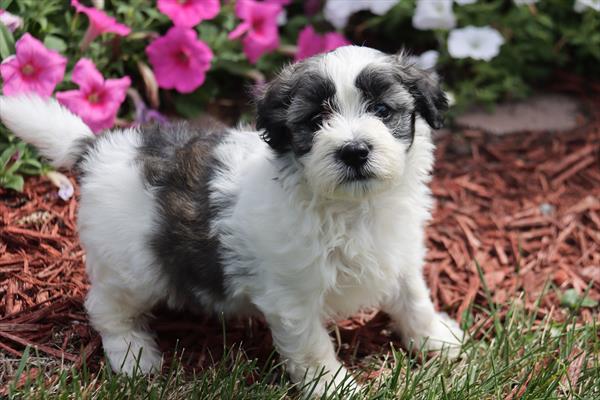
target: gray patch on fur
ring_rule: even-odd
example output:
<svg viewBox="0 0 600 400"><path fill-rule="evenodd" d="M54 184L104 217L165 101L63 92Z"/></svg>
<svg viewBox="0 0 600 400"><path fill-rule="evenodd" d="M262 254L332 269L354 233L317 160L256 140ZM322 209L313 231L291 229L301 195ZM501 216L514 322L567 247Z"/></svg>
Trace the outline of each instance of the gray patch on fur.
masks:
<svg viewBox="0 0 600 400"><path fill-rule="evenodd" d="M209 183L217 162L213 155L213 150L225 134L224 129L196 129L185 123L171 125L146 127L142 131L142 144L138 158L148 186L155 194L158 205L158 218L155 232L149 240L162 272L168 277L176 297L175 302L181 304L196 303L198 293L205 293L216 300L222 300L225 296L226 290L223 270L220 259L218 238L210 234L210 221L219 210L211 206L209 198Z"/></svg>
<svg viewBox="0 0 600 400"><path fill-rule="evenodd" d="M83 167L83 163L87 158L89 154L94 148L98 137L94 136L95 137L87 137L76 140L72 151L73 154L76 158L73 168L77 175L81 176L85 174L85 171Z"/></svg>
<svg viewBox="0 0 600 400"><path fill-rule="evenodd" d="M264 130L263 139L279 154L291 151L300 156L307 153L311 150L314 136L333 105L333 101L336 90L333 81L317 69L315 63L316 57L299 63L291 65L284 69L267 87L257 100L257 128Z"/></svg>
<svg viewBox="0 0 600 400"><path fill-rule="evenodd" d="M412 97L402 83L397 80L394 68L377 65L364 67L355 80L355 85L361 92L363 97L367 104L366 108L369 113L376 104L384 104L391 110L389 116L385 118L381 118L396 138L406 141L410 146L414 139L414 106Z"/></svg>
<svg viewBox="0 0 600 400"><path fill-rule="evenodd" d="M412 143L414 136L414 112L418 113L433 129L440 129L443 125L445 112L448 108L447 98L440 86L439 78L434 72L422 70L413 65L407 64L403 55L388 56L389 64L385 66L380 65L366 66L356 78L355 84L362 92L365 98L369 100L371 104L378 102L383 102L395 111L389 120L384 121L396 136L407 139ZM407 94L412 97L412 105L406 99Z"/></svg>
<svg viewBox="0 0 600 400"><path fill-rule="evenodd" d="M396 73L396 77L408 90L415 100L415 110L429 125L432 129L440 129L444 124L444 115L448 108L448 101L446 95L441 87L440 78L434 71L420 69L414 65L407 62L404 54L394 56L390 56L390 65L394 66Z"/></svg>

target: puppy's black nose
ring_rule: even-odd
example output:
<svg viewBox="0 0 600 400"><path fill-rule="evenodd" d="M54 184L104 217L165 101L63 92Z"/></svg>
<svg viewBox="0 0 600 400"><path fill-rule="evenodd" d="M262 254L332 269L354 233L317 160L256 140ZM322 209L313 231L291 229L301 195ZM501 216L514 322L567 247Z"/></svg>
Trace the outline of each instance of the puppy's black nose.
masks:
<svg viewBox="0 0 600 400"><path fill-rule="evenodd" d="M354 168L358 168L362 166L367 162L371 147L371 146L364 142L353 141L343 145L339 150L339 157L342 162L348 166Z"/></svg>

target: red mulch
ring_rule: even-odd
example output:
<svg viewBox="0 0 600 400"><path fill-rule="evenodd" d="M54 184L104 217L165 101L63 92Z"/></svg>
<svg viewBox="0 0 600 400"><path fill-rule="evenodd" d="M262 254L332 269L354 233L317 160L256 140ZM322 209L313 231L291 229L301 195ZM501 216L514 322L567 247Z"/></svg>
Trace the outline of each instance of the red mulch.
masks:
<svg viewBox="0 0 600 400"><path fill-rule="evenodd" d="M530 309L548 282L563 291L571 287L582 293L590 285L589 297L600 301L600 99L589 99L590 119L575 131L561 134L531 133L492 138L474 130L439 138L435 176L432 187L438 203L428 232L429 248L426 274L436 306L459 319L469 317L479 326L492 323L476 306L488 304L474 260L481 266L485 283L497 303L504 304L500 312L505 312L511 302L521 301ZM30 178L22 194L0 189L0 354L10 358L20 357L26 345L34 346L48 357L66 360L80 366L84 362L97 369L102 353L99 337L89 326L82 304L87 288L83 264L85 255L78 243L75 220L77 200L65 202L58 198L55 187L45 178ZM159 312L153 327L158 333L161 348L172 358L175 348L184 349L183 363L190 368L206 367L222 355L224 335L228 344L239 343L249 356L265 360L272 350L270 335L264 323L257 320L227 323L225 334L219 319L190 314L170 315ZM381 352L392 342L397 346L397 340L386 331L386 318L380 314L366 312L340 324L341 356L347 360ZM557 291L551 290L542 297L538 312L539 320L551 313L553 319L561 320L568 312L559 306ZM580 310L580 322L591 321L598 308Z"/></svg>

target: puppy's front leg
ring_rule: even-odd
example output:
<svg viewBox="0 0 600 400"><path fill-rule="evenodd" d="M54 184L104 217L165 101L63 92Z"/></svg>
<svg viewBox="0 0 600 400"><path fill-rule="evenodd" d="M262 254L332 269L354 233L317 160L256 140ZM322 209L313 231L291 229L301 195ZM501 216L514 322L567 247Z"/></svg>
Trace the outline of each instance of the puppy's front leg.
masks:
<svg viewBox="0 0 600 400"><path fill-rule="evenodd" d="M331 339L320 318L319 312L315 308L302 306L303 301L299 299L297 304L285 312L273 313L266 313L265 316L271 330L275 346L280 354L286 361L286 368L292 380L297 383L306 384L304 390L318 396L326 392L331 393L336 389L340 393L339 389L344 386L344 393L354 393L357 388L356 383L349 373L337 359Z"/></svg>
<svg viewBox="0 0 600 400"><path fill-rule="evenodd" d="M457 357L460 352L460 348L464 338L464 332L460 329L459 325L446 314L436 312L430 297L429 291L423 278L421 269L417 268L404 275L400 283L398 292L383 305L383 310L389 314L392 320L392 329L401 336L406 349L411 347L416 350L422 348L432 351L443 350L451 358Z"/></svg>

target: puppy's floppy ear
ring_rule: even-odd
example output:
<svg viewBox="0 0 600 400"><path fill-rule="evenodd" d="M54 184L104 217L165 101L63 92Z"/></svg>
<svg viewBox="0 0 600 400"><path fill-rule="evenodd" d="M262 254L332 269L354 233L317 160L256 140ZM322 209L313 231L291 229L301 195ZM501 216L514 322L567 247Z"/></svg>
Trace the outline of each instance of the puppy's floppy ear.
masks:
<svg viewBox="0 0 600 400"><path fill-rule="evenodd" d="M444 114L448 108L448 101L444 92L441 88L439 77L434 70L424 70L411 63L405 53L402 52L394 56L395 63L398 68L401 81L408 89L415 100L416 110L427 122L432 128L437 129L443 127L444 121Z"/></svg>
<svg viewBox="0 0 600 400"><path fill-rule="evenodd" d="M281 153L285 152L291 149L291 134L287 124L287 112L292 99L292 93L294 85L294 74L295 66L291 65L283 69L281 73L273 80L256 96L257 128L264 131L262 135L263 140L275 151Z"/></svg>

